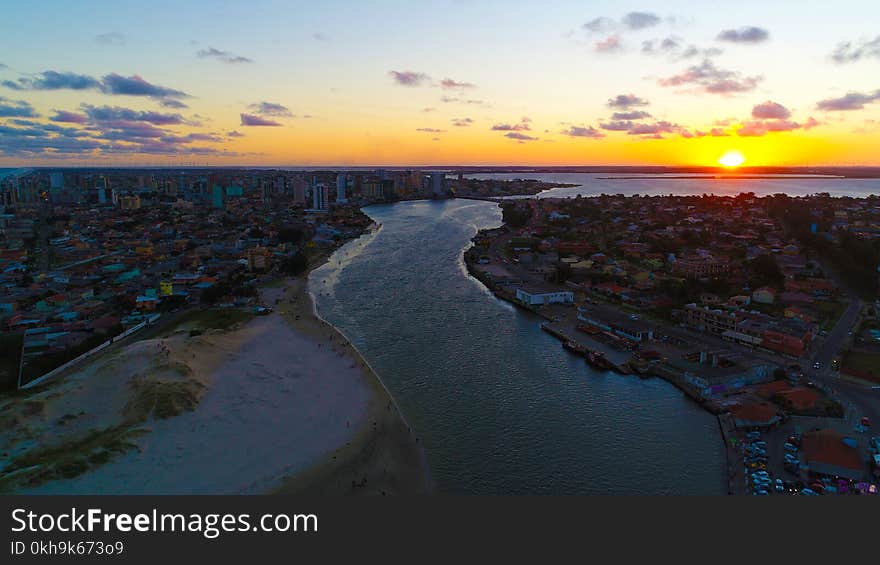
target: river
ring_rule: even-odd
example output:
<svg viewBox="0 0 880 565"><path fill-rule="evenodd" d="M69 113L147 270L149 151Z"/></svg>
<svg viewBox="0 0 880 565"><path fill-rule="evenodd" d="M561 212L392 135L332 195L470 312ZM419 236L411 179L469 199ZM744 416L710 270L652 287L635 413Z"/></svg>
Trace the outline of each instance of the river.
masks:
<svg viewBox="0 0 880 565"><path fill-rule="evenodd" d="M324 266L313 271L309 282L320 314L348 336L378 373L423 443L439 492L462 494L725 494L724 452L717 421L666 382L593 370L581 359L563 350L558 341L540 330L539 319L497 299L466 272L461 255L478 229L501 225L501 210L493 203L463 200L405 202L364 208L381 228L341 247Z"/></svg>

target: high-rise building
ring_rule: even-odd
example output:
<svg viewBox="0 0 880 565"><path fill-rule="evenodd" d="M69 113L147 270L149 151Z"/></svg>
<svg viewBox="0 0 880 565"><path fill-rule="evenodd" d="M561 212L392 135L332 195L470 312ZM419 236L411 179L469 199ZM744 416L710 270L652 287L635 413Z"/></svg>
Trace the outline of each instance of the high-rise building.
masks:
<svg viewBox="0 0 880 565"><path fill-rule="evenodd" d="M328 191L327 186L323 183L317 183L313 185L312 189L313 209L318 210L327 210L327 197Z"/></svg>
<svg viewBox="0 0 880 565"><path fill-rule="evenodd" d="M343 203L347 202L346 195L346 190L348 182L348 178L343 172L337 175L336 183L337 187L336 203Z"/></svg>
<svg viewBox="0 0 880 565"><path fill-rule="evenodd" d="M445 173L439 172L430 172L431 187L431 191L434 196L442 196L446 194L446 177Z"/></svg>
<svg viewBox="0 0 880 565"><path fill-rule="evenodd" d="M300 176L296 176L292 181L293 187L293 199L295 204L306 205L306 197L307 181Z"/></svg>
<svg viewBox="0 0 880 565"><path fill-rule="evenodd" d="M63 188L64 177L63 172L51 172L50 175L50 190L58 190Z"/></svg>
<svg viewBox="0 0 880 565"><path fill-rule="evenodd" d="M219 184L214 184L212 190L212 207L215 209L224 209L224 191L223 187Z"/></svg>

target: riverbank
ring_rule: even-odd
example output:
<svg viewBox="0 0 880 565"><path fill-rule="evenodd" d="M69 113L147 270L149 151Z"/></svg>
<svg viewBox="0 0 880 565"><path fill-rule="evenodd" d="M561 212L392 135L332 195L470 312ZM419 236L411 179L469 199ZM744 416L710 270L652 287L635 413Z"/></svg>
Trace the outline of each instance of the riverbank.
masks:
<svg viewBox="0 0 880 565"><path fill-rule="evenodd" d="M267 303L285 296L290 303L263 317L238 309L196 310L164 334L132 343L100 356L48 386L2 399L0 489L6 492L50 494L254 494L270 492L316 494L403 494L431 492L431 485L423 452L385 389L354 348L315 314L308 292L306 275L261 288ZM312 260L315 268L325 260L328 252Z"/></svg>
<svg viewBox="0 0 880 565"><path fill-rule="evenodd" d="M287 279L274 303L286 322L297 331L318 341L335 354L351 361L351 368L355 368L370 391L370 398L362 425L345 444L335 449L321 461L304 471L284 478L280 486L271 492L281 494L379 494L427 494L434 490L425 454L416 435L404 419L392 397L370 365L365 361L355 346L336 328L320 316L308 287L308 276L292 279ZM321 266L330 256L324 256L312 269Z"/></svg>

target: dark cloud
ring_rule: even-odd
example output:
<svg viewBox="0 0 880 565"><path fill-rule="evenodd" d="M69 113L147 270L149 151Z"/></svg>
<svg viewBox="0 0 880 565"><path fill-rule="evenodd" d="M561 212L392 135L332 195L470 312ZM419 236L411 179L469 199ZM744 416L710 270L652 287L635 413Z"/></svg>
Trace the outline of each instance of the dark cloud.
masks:
<svg viewBox="0 0 880 565"><path fill-rule="evenodd" d="M263 126L278 127L283 125L280 123L260 116L243 113L241 113L240 116L242 126Z"/></svg>
<svg viewBox="0 0 880 565"><path fill-rule="evenodd" d="M679 74L657 80L659 85L668 87L675 86L692 86L703 92L713 94L731 94L752 91L763 78L759 76L743 76L741 73L718 68L710 59L705 59L698 65L694 65Z"/></svg>
<svg viewBox="0 0 880 565"><path fill-rule="evenodd" d="M102 78L101 90L106 94L139 96L143 96L158 99L168 99L185 98L189 96L181 91L153 84L136 75L125 77L115 73L111 73Z"/></svg>
<svg viewBox="0 0 880 565"><path fill-rule="evenodd" d="M597 138L595 139L606 137L600 131L590 126L586 127L580 126L571 126L562 132L564 134L572 137Z"/></svg>
<svg viewBox="0 0 880 565"><path fill-rule="evenodd" d="M769 100L753 107L751 114L754 119L787 119L791 116L791 112L781 104Z"/></svg>
<svg viewBox="0 0 880 565"><path fill-rule="evenodd" d="M639 120L649 118L652 116L649 113L644 111L636 110L637 111L619 112L615 112L611 115L613 120Z"/></svg>
<svg viewBox="0 0 880 565"><path fill-rule="evenodd" d="M623 25L629 29L634 30L639 30L655 26L661 22L661 18L655 14L646 12L630 12L623 17L622 20Z"/></svg>
<svg viewBox="0 0 880 565"><path fill-rule="evenodd" d="M845 42L838 44L831 55L831 59L835 62L841 64L855 62L869 58L880 59L880 34L872 40L867 40L863 39L856 42Z"/></svg>
<svg viewBox="0 0 880 565"><path fill-rule="evenodd" d="M10 80L3 80L5 81L0 82L4 87L14 90L25 90L25 88L21 85L20 84Z"/></svg>
<svg viewBox="0 0 880 565"><path fill-rule="evenodd" d="M534 141L540 138L530 136L526 134L519 132L509 132L504 135L504 137L515 140L520 141Z"/></svg>
<svg viewBox="0 0 880 565"><path fill-rule="evenodd" d="M866 105L880 100L880 88L872 93L866 93L850 92L841 97L825 99L817 103L817 109L825 111L851 111L863 109Z"/></svg>
<svg viewBox="0 0 880 565"><path fill-rule="evenodd" d="M117 32L110 32L95 36L95 41L100 44L105 45L113 45L118 46L125 45L126 41L126 37L122 34Z"/></svg>
<svg viewBox="0 0 880 565"><path fill-rule="evenodd" d="M98 122L124 121L131 122L146 122L155 125L177 125L189 123L179 114L173 114L150 111L140 111L122 107L100 106L101 107L84 104L82 106L85 113L91 121Z"/></svg>
<svg viewBox="0 0 880 565"><path fill-rule="evenodd" d="M286 107L280 104L262 101L258 103L250 104L247 108L254 113L264 116L281 117L293 117L292 112Z"/></svg>
<svg viewBox="0 0 880 565"><path fill-rule="evenodd" d="M243 137L246 135L237 131L233 130L234 131L230 131L225 134L229 137L234 137L232 138L239 137Z"/></svg>
<svg viewBox="0 0 880 565"><path fill-rule="evenodd" d="M446 131L446 130L439 129L433 128L416 128L416 131L430 133L442 133Z"/></svg>
<svg viewBox="0 0 880 565"><path fill-rule="evenodd" d="M388 73L398 85L410 87L415 87L420 86L431 79L427 74L413 71L393 71L393 70Z"/></svg>
<svg viewBox="0 0 880 565"><path fill-rule="evenodd" d="M468 117L463 118L455 118L451 120L452 126L461 127L466 127L471 125L475 121Z"/></svg>
<svg viewBox="0 0 880 565"><path fill-rule="evenodd" d="M611 108L623 110L629 110L635 107L641 107L646 106L650 103L645 99L641 98L631 93L626 94L621 94L614 97L607 101L607 106Z"/></svg>
<svg viewBox="0 0 880 565"><path fill-rule="evenodd" d="M769 32L765 29L753 26L749 26L736 29L730 29L722 30L718 35L716 39L720 41L735 43L755 44L765 41L769 38Z"/></svg>
<svg viewBox="0 0 880 565"><path fill-rule="evenodd" d="M11 100L0 96L0 117L38 117L39 115L27 101L21 100Z"/></svg>
<svg viewBox="0 0 880 565"><path fill-rule="evenodd" d="M103 130L99 137L109 140L138 140L144 138L160 138L166 135L166 131L147 123L123 120L116 120L102 123Z"/></svg>
<svg viewBox="0 0 880 565"><path fill-rule="evenodd" d="M89 119L87 115L74 112L60 110L56 110L55 115L49 118L51 121L63 123L72 123L85 124Z"/></svg>
<svg viewBox="0 0 880 565"><path fill-rule="evenodd" d="M620 37L617 35L612 35L595 43L594 46L595 51L601 53L613 53L621 51L623 47Z"/></svg>
<svg viewBox="0 0 880 565"><path fill-rule="evenodd" d="M19 79L19 85L22 89L37 90L57 90L64 89L77 90L100 89L101 85L100 81L90 76L67 72L50 71L39 73L33 77L23 78Z"/></svg>
<svg viewBox="0 0 880 565"><path fill-rule="evenodd" d="M200 58L209 58L221 61L228 64L253 63L254 61L246 57L240 56L227 51L219 50L210 46L208 49L202 49L197 52L197 56Z"/></svg>
<svg viewBox="0 0 880 565"><path fill-rule="evenodd" d="M448 78L444 78L440 84L441 88L446 89L469 89L477 87L475 84L467 82L461 82Z"/></svg>

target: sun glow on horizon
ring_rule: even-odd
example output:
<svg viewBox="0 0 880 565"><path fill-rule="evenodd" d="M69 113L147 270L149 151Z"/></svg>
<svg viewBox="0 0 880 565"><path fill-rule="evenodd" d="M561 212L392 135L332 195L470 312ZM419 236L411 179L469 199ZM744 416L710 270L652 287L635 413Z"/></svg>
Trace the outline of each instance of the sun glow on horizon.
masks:
<svg viewBox="0 0 880 565"><path fill-rule="evenodd" d="M743 154L739 151L735 150L725 152L718 160L718 163L727 168L736 168L743 164L746 160Z"/></svg>

